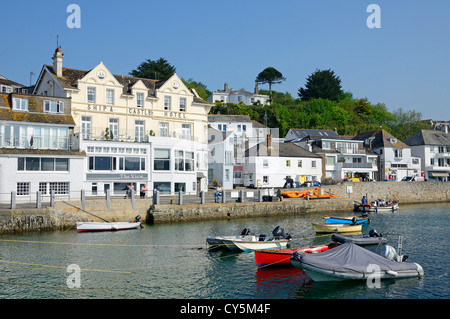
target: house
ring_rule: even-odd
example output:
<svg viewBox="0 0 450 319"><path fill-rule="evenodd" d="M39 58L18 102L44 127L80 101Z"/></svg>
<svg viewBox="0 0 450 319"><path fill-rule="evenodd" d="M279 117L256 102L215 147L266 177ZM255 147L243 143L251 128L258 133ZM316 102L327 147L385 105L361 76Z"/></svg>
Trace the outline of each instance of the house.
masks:
<svg viewBox="0 0 450 319"><path fill-rule="evenodd" d="M423 176L427 179L431 179L448 181L450 172L450 134L444 130L420 130L405 140L404 143L410 146L412 155L421 158L421 171L423 172Z"/></svg>
<svg viewBox="0 0 450 319"><path fill-rule="evenodd" d="M408 176L421 176L421 164L420 157L414 157L411 153L411 147L384 130L377 130L368 132L361 133L355 136L352 140L360 140L364 141L363 146L372 151L379 156L378 164L379 178L381 180L388 180L399 181Z"/></svg>
<svg viewBox="0 0 450 319"><path fill-rule="evenodd" d="M377 160L378 155L369 150L365 149L361 140L354 140L347 136L339 136L335 131L329 130L304 130L297 129L288 131L285 137L285 141L289 140L293 143L309 151L322 157L322 175L324 179L339 180L344 180L356 177L363 180L377 180L378 175Z"/></svg>
<svg viewBox="0 0 450 319"><path fill-rule="evenodd" d="M241 103L247 105L259 104L264 105L269 104L271 98L267 95L260 94L259 91L258 84L255 85L254 93L242 89L238 90L230 90L228 87L228 83L224 83L224 90L218 90L214 92L207 98L208 102L214 103L218 102L223 103L232 103L239 104Z"/></svg>
<svg viewBox="0 0 450 319"><path fill-rule="evenodd" d="M232 178L231 184L236 185L243 185L243 167L245 155L245 150L261 142L265 141L267 135L270 134L275 140L278 135L278 129L272 129L256 121L250 119L249 115L232 115L210 114L208 117L209 126L215 130L228 133L227 139L232 147L233 145ZM210 157L209 165L214 165L215 165ZM227 175L225 175L219 180L225 180ZM211 185L212 179L208 179ZM211 150L211 143L210 145L210 152ZM211 171L211 166L209 168Z"/></svg>
<svg viewBox="0 0 450 319"><path fill-rule="evenodd" d="M10 80L5 77L1 75L0 76L0 93L9 93L16 92L23 93L27 93L27 88L23 85L14 81Z"/></svg>
<svg viewBox="0 0 450 319"><path fill-rule="evenodd" d="M63 67L63 55L59 46L53 56L53 65L44 65L37 80L33 93L37 95L65 97L71 98L73 118L75 122L74 140L87 154L83 176L84 187L94 194L102 195L106 189L111 189L113 195L123 194L128 183L133 183L136 191L144 184L148 184L150 192L155 188L165 193L173 193L181 190L187 193L194 193L207 188L207 160L208 156L207 131L207 115L212 105L199 97L194 90L189 90L175 73L167 79L155 80L132 77L114 74L101 62L89 70L83 70Z"/></svg>
<svg viewBox="0 0 450 319"><path fill-rule="evenodd" d="M246 150L245 154L244 175L244 186L268 188L277 187L283 187L288 181L292 180L297 183L302 183L306 181L320 181L322 177L322 158L319 156L307 150L292 143L272 143L271 136L267 135L267 140L256 145Z"/></svg>
<svg viewBox="0 0 450 319"><path fill-rule="evenodd" d="M208 144L209 149L208 162L208 179L209 185L213 185L214 181L219 182L224 190L233 189L234 179L233 180L234 166L234 149L235 151L234 137L231 132L227 132L219 131L213 128L208 128L208 135L209 139Z"/></svg>
<svg viewBox="0 0 450 319"><path fill-rule="evenodd" d="M71 115L71 99L62 97L39 96L14 92L0 94L0 202L10 202L13 191L16 197L16 202L28 202L35 201L37 197L44 201L49 200L52 190L58 199L79 199L81 195L82 183L79 173L83 171L83 165L85 161L85 153L72 146L70 142L70 135L74 132L75 123Z"/></svg>

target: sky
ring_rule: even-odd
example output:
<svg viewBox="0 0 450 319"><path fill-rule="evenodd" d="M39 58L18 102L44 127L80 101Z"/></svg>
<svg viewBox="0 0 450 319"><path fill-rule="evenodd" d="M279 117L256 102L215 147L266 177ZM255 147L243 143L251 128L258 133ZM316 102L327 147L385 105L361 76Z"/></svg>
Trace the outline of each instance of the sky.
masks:
<svg viewBox="0 0 450 319"><path fill-rule="evenodd" d="M307 77L317 70L332 69L340 77L343 90L351 92L355 98L366 98L372 103L384 103L391 112L399 109L420 112L423 119L450 120L450 18L450 0L279 0L239 0L163 1L143 0L111 1L57 0L17 1L2 2L0 24L3 34L0 50L0 74L11 80L27 85L36 81L43 64L51 64L58 37L64 57L63 66L78 69L89 70L102 61L112 73L126 75L147 59L156 60L162 57L175 67L178 76L204 83L210 91L222 89L226 81L231 89L253 91L257 75L267 67L275 67L286 78L285 82L273 86L273 90L290 93L294 98L298 98L298 88L304 87ZM80 7L80 28L70 28L66 20L73 21L73 10L67 10L71 3ZM370 4L378 5L380 15L374 17L375 11L366 12ZM379 28L369 28L367 19L380 22ZM260 89L268 89L268 85L260 85Z"/></svg>

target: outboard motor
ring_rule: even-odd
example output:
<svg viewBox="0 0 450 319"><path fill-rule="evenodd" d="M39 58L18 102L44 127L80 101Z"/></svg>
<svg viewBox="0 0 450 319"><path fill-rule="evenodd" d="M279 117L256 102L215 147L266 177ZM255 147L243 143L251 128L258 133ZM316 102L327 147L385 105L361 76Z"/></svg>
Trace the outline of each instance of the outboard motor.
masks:
<svg viewBox="0 0 450 319"><path fill-rule="evenodd" d="M369 231L369 236L372 237L382 237L382 234L380 234L374 229L373 229Z"/></svg>
<svg viewBox="0 0 450 319"><path fill-rule="evenodd" d="M354 217L352 219L352 225L357 225L357 219L358 218Z"/></svg>
<svg viewBox="0 0 450 319"><path fill-rule="evenodd" d="M274 236L274 239L289 239L292 237L289 234L284 232L284 228L278 226L272 231L272 235Z"/></svg>
<svg viewBox="0 0 450 319"><path fill-rule="evenodd" d="M392 261L400 262L404 262L407 260L408 256L409 255L398 255L396 251L392 246L388 245L384 245L381 249L381 255L386 258Z"/></svg>
<svg viewBox="0 0 450 319"><path fill-rule="evenodd" d="M138 214L135 218L134 222L137 222L135 223L140 222L141 216L139 215Z"/></svg>
<svg viewBox="0 0 450 319"><path fill-rule="evenodd" d="M246 228L244 228L241 233L242 237L243 236L249 235L250 231L250 229Z"/></svg>
<svg viewBox="0 0 450 319"><path fill-rule="evenodd" d="M259 237L259 241L265 241L266 237L266 235L264 234L260 234Z"/></svg>

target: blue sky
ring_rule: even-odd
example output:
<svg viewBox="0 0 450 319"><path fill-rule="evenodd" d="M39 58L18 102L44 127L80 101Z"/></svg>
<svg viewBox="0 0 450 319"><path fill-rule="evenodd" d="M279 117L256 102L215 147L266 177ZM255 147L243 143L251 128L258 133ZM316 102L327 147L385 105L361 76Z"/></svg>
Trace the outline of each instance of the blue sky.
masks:
<svg viewBox="0 0 450 319"><path fill-rule="evenodd" d="M0 27L4 32L0 55L0 74L12 80L28 85L30 81L30 71L34 72L33 81L37 78L43 64L51 64L57 35L64 54L64 67L90 69L101 61L115 74L126 74L148 58L154 60L163 57L175 66L178 76L203 82L212 91L223 88L224 82L228 82L230 88L253 90L255 77L267 66L276 67L287 80L273 87L274 90L291 93L295 98L299 88L304 86L306 78L317 69L332 69L340 76L344 90L352 92L355 98L365 98L374 103L385 103L390 112L400 108L422 112L422 119L450 120L450 40L450 0L419 1L409 0L304 0L259 1L247 0L157 1L147 0L111 1L45 0L41 1L9 1L2 4L2 17ZM65 10L73 2L81 7L81 29L69 29L65 22L70 14ZM381 29L370 29L365 22L370 14L365 11L369 4L379 4L381 11Z"/></svg>

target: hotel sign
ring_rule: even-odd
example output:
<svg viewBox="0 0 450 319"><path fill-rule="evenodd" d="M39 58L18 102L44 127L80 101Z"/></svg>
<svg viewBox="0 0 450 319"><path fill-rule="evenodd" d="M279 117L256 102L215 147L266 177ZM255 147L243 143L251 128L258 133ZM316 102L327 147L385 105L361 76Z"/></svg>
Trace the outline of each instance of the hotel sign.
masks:
<svg viewBox="0 0 450 319"><path fill-rule="evenodd" d="M124 173L102 174L97 174L87 173L86 175L86 179L87 181L108 180L108 181L115 180L128 180L126 181L135 180L148 180L148 174L144 173Z"/></svg>
<svg viewBox="0 0 450 319"><path fill-rule="evenodd" d="M90 111L98 111L114 113L114 107L112 106L98 105L94 105L88 104L87 106L87 110ZM153 115L153 111L151 110L139 108L129 108L127 112L130 114L137 115L144 115L151 116ZM180 112L164 111L164 116L166 117L177 118L186 118L186 113L184 112Z"/></svg>

